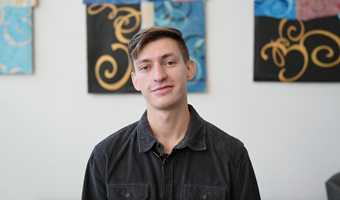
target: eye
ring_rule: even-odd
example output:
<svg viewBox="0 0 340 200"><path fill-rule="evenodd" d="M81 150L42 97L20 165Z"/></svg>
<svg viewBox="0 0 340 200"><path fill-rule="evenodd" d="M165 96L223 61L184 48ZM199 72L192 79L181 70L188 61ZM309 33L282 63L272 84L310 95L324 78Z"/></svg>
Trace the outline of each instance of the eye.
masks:
<svg viewBox="0 0 340 200"><path fill-rule="evenodd" d="M145 71L149 69L149 66L145 66L147 65L140 67L141 72L142 71Z"/></svg>
<svg viewBox="0 0 340 200"><path fill-rule="evenodd" d="M171 66L175 64L175 62L173 61L169 61L165 63L166 65Z"/></svg>

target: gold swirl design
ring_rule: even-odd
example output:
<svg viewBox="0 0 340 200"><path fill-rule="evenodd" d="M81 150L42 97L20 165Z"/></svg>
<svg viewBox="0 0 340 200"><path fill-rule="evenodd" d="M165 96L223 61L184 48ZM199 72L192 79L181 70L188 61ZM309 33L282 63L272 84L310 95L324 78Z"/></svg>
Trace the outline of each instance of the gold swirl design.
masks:
<svg viewBox="0 0 340 200"><path fill-rule="evenodd" d="M2 73L0 73L1 74L6 74L7 70L7 67L4 65L0 63L0 67L1 71L0 72L2 71Z"/></svg>
<svg viewBox="0 0 340 200"><path fill-rule="evenodd" d="M110 20L114 20L113 25L115 32L116 39L120 42L111 44L111 49L114 51L121 49L125 51L127 55L128 53L127 45L131 39L125 37L124 34L128 34L134 32L139 27L141 19L141 12L138 11L130 7L122 7L118 8L112 4L102 4L104 5L93 4L88 7L88 13L91 15L95 15L100 13L107 8L110 8L112 11L109 13L108 18ZM104 72L104 76L108 79L111 79L115 77L118 70L117 60L110 55L103 55L96 61L95 71L95 75L100 85L104 88L111 91L117 90L124 86L129 79L132 69L129 63L123 76L120 80L115 83L106 83L102 78L100 74L100 69L104 62L108 62L112 64L113 69L111 73L107 68ZM122 26L128 26L131 22L133 17L135 19L135 23L132 28L126 29ZM125 12L129 14L117 16L119 12Z"/></svg>
<svg viewBox="0 0 340 200"><path fill-rule="evenodd" d="M340 51L340 38L336 35L328 31L322 30L313 30L305 33L305 28L303 22L300 20L298 20L301 30L297 37L293 37L291 32L296 32L297 30L296 26L289 26L287 32L288 39L283 36L283 31L284 27L288 20L286 19L281 19L279 26L279 37L275 41L271 40L271 42L266 44L261 50L261 56L264 60L268 60L269 56L265 53L267 49L272 48L272 57L274 62L276 66L282 68L278 75L279 80L285 82L292 82L298 80L305 72L308 66L309 60L309 55L307 49L304 44L305 40L310 36L315 35L322 35L332 39L338 46ZM287 78L284 74L287 69L283 67L285 66L285 58L290 51L297 51L301 53L304 59L304 63L299 73L293 77ZM334 51L331 47L324 45L320 45L313 50L311 54L311 59L313 63L319 67L326 68L334 67L340 63L340 53L338 58L333 62L329 63L325 63L320 61L317 56L320 51L325 50L327 51L326 57L330 59L334 57ZM291 45L290 41L299 43Z"/></svg>
<svg viewBox="0 0 340 200"><path fill-rule="evenodd" d="M111 73L108 69L105 70L104 75L107 79L111 79L116 75L118 68L116 60L111 56L109 55L102 55L98 60L95 67L95 74L98 81L101 86L108 90L112 91L117 90L127 83L126 82L130 79L131 70L131 66L129 63L127 69L124 75L118 82L110 84L103 81L100 75L100 69L103 63L105 62L109 62L113 65L113 69ZM114 43L111 47L114 52L118 49L123 49L128 54L128 50L126 46L122 44L118 43Z"/></svg>
<svg viewBox="0 0 340 200"><path fill-rule="evenodd" d="M32 41L33 37L32 34L26 41L22 42L18 42L13 39L9 33L8 28L6 25L4 29L4 33L3 35L5 39L8 44L13 46L20 47L24 46L28 44ZM32 9L29 9L29 12L23 17L20 20L27 23L31 27L33 27L33 23L32 22L28 17L32 15ZM17 22L15 25L15 30L20 34L21 34L26 30L23 30L19 29L18 24ZM3 22L3 20L1 17L0 20L0 26ZM2 14L4 14L4 10L2 8L1 10ZM9 23L8 21L7 26Z"/></svg>
<svg viewBox="0 0 340 200"><path fill-rule="evenodd" d="M5 15L4 8L0 6L0 26L3 25L8 25L9 24L9 20L8 22L3 21L5 20L5 16L3 15Z"/></svg>
<svg viewBox="0 0 340 200"><path fill-rule="evenodd" d="M21 73L19 72L26 74L26 71L19 67L15 67L13 68L8 72L7 71L7 67L3 64L0 63L0 74L12 74Z"/></svg>
<svg viewBox="0 0 340 200"><path fill-rule="evenodd" d="M22 7L36 7L37 5L37 0L0 0L0 7L8 6L9 4L9 6Z"/></svg>

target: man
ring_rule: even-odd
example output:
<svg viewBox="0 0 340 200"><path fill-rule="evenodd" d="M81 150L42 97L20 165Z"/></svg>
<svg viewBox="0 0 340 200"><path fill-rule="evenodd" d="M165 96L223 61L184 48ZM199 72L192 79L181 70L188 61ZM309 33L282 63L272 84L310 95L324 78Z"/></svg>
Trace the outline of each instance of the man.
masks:
<svg viewBox="0 0 340 200"><path fill-rule="evenodd" d="M85 176L82 200L111 199L149 199L153 200L166 199L179 200L183 199L244 200L256 200L260 199L256 178L246 149L239 140L225 133L213 125L202 119L191 105L187 101L187 82L193 79L196 67L194 62L190 60L188 50L180 32L176 29L160 27L155 27L139 31L129 43L129 61L132 67L132 80L136 90L141 91L146 101L147 110L139 121L128 126L111 135L96 146L89 160Z"/></svg>

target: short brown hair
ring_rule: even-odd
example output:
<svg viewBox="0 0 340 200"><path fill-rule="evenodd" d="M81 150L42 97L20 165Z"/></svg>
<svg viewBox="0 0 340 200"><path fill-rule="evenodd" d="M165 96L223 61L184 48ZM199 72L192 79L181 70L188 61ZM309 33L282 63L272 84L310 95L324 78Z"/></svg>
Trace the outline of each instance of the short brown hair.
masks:
<svg viewBox="0 0 340 200"><path fill-rule="evenodd" d="M131 65L133 73L135 71L134 66L134 60L138 58L140 52L145 45L153 41L155 41L162 38L171 38L177 41L178 45L183 57L184 62L186 63L189 61L190 57L189 52L184 39L183 38L182 33L178 30L173 28L163 27L151 27L142 30L135 35L133 37L129 43L128 46L128 59Z"/></svg>

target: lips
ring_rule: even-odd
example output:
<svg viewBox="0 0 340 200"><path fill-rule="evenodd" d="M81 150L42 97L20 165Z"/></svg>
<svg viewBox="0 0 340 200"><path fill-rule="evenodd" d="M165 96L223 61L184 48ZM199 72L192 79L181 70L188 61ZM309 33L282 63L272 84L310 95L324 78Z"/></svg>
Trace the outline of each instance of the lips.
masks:
<svg viewBox="0 0 340 200"><path fill-rule="evenodd" d="M170 85L164 85L166 86L162 86L157 88L153 90L152 91L152 92L159 93L164 93L169 91L174 87Z"/></svg>

